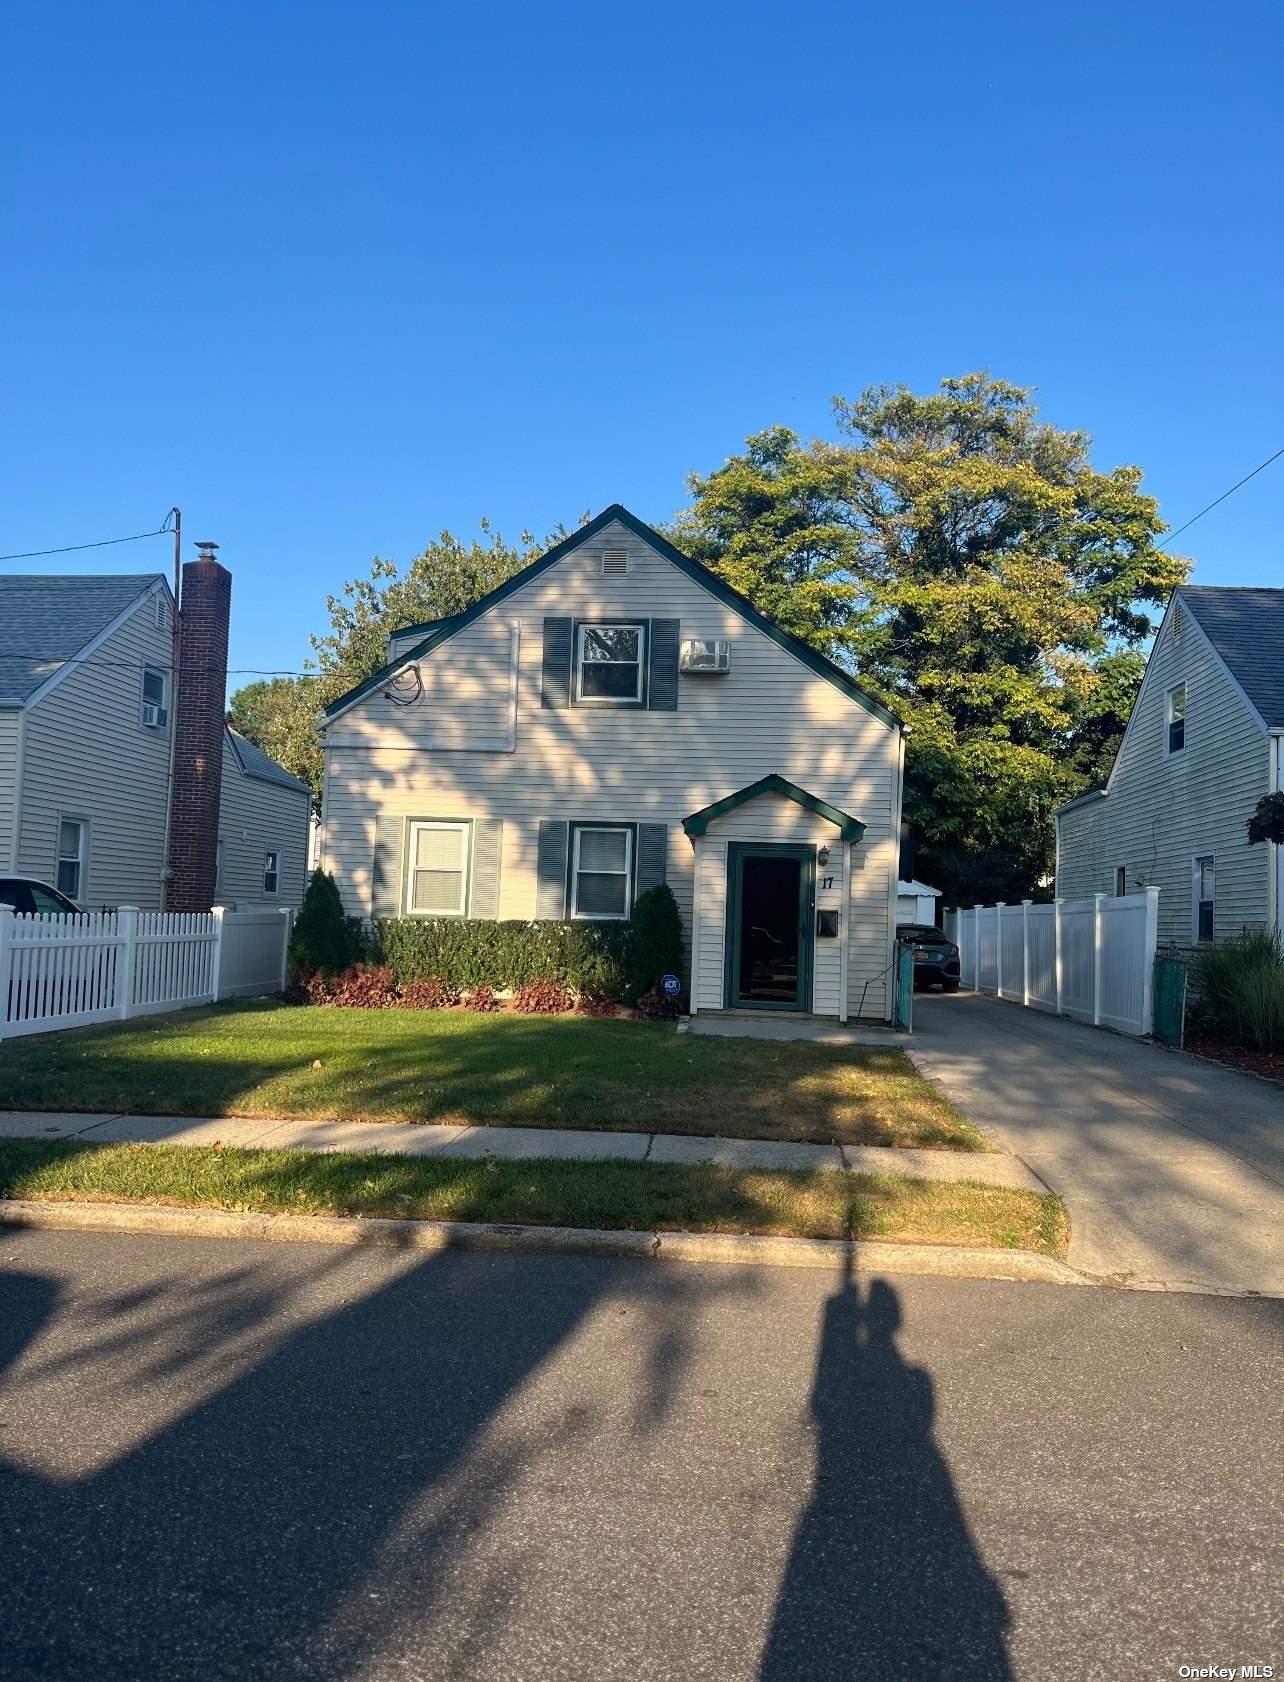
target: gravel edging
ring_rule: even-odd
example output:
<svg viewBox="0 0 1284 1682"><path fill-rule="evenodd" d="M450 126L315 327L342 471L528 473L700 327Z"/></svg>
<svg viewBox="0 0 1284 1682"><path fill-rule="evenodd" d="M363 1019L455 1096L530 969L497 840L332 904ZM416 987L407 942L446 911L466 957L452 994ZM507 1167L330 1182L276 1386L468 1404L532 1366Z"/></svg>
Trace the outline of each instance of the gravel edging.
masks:
<svg viewBox="0 0 1284 1682"><path fill-rule="evenodd" d="M643 1232L367 1218L258 1214L164 1206L48 1200L0 1200L0 1227L151 1234L264 1241L364 1245L430 1252L457 1250L593 1255L701 1264L836 1268L849 1260L858 1270L955 1277L1021 1280L1079 1286L1097 1283L1055 1259L1025 1251L874 1241L853 1241L687 1232Z"/></svg>

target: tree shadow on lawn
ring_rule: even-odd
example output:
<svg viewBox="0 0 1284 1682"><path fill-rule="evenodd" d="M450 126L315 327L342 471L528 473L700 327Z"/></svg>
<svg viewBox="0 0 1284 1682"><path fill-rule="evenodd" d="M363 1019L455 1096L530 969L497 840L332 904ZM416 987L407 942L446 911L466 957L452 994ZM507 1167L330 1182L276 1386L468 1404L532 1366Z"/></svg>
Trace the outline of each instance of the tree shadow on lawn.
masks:
<svg viewBox="0 0 1284 1682"><path fill-rule="evenodd" d="M306 1009L257 1006L17 1041L0 1067L0 1107L194 1114L582 1127L813 1141L968 1145L944 1101L920 1080L898 1050L862 1049L856 1053L818 1046L693 1039L656 1024L504 1016Z"/></svg>

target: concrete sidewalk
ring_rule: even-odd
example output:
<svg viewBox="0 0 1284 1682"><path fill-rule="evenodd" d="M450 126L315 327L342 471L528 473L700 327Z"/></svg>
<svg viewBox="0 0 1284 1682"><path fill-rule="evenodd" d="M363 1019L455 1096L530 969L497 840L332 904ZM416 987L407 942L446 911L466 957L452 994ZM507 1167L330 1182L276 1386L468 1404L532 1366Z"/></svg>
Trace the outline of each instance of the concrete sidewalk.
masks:
<svg viewBox="0 0 1284 1682"><path fill-rule="evenodd" d="M655 1133L284 1120L269 1118L203 1118L34 1112L0 1112L0 1137L78 1137L90 1142L131 1142L310 1150L324 1152L378 1151L393 1154L463 1158L614 1160L691 1164L708 1161L739 1169L768 1171L824 1169L906 1174L916 1178L956 1182L966 1180L1015 1189L1048 1190L1039 1179L1011 1155L992 1153L827 1145Z"/></svg>
<svg viewBox="0 0 1284 1682"><path fill-rule="evenodd" d="M940 1084L971 1121L1024 1161L1065 1200L1072 1216L1071 1265L1086 1273L1130 1284L1284 1296L1284 1092L1275 1086L1150 1045L989 998L961 995L917 998L912 1061Z"/></svg>

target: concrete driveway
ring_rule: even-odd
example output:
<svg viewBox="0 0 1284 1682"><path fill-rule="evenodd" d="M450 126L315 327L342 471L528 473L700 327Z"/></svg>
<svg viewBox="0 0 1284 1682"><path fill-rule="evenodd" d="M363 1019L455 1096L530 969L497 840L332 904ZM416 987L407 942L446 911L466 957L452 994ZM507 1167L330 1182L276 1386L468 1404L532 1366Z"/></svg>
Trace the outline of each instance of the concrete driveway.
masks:
<svg viewBox="0 0 1284 1682"><path fill-rule="evenodd" d="M968 1117L1016 1154L1068 1203L1072 1224L1070 1263L1086 1273L1131 1286L1284 1296L1284 1090L1162 1049L975 994L916 998L912 1057L924 1073L940 1083Z"/></svg>

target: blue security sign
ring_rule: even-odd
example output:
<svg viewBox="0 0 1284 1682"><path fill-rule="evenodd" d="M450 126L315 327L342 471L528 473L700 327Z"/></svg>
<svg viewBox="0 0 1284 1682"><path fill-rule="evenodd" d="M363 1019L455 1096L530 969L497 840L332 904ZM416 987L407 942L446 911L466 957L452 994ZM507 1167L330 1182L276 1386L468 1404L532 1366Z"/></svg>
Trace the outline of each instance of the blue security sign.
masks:
<svg viewBox="0 0 1284 1682"><path fill-rule="evenodd" d="M681 991L681 983L679 978L672 974L665 974L661 979L660 985L665 996L672 998L677 997Z"/></svg>

